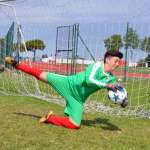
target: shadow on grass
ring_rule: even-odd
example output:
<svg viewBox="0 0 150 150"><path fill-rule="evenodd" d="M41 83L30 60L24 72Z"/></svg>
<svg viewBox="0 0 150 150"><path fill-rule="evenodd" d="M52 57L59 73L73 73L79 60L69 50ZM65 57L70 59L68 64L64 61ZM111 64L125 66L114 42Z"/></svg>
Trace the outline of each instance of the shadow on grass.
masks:
<svg viewBox="0 0 150 150"><path fill-rule="evenodd" d="M109 119L101 118L97 118L93 120L82 120L82 125L89 126L95 126L99 125L102 129L106 130L117 131L121 131L121 129L117 126L113 124L110 122L109 123Z"/></svg>
<svg viewBox="0 0 150 150"><path fill-rule="evenodd" d="M27 117L31 117L37 119L41 118L42 117L37 115L31 114L30 114L19 112L14 112L13 114Z"/></svg>
<svg viewBox="0 0 150 150"><path fill-rule="evenodd" d="M121 131L121 129L117 126L109 122L109 119L101 118L97 118L94 120L82 120L82 125L89 126L94 126L99 125L102 129L106 130L117 131ZM37 115L31 114L29 114L21 112L14 112L13 114L22 116L29 117L37 119L41 118L42 117Z"/></svg>

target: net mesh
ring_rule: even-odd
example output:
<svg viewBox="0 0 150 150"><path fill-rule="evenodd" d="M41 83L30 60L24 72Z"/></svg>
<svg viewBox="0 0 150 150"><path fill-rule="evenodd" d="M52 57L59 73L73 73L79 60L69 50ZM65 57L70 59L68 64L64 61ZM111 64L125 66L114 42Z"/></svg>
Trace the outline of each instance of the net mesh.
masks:
<svg viewBox="0 0 150 150"><path fill-rule="evenodd" d="M64 100L55 92L51 86L35 79L35 78L9 67L4 65L3 58L7 55L18 56L19 60L25 62L29 65L33 65L45 71L48 71L68 75L72 73L77 73L85 69L90 64L94 62L93 58L97 61L103 59L103 56L106 51L104 40L114 35L121 35L122 39L124 38L127 32L127 24L120 22L109 22L83 23L84 15L76 20L70 21L63 19L66 13L67 4L57 5L54 2L50 5L49 1L36 0L34 4L28 1L21 3L16 3L15 7L4 5L0 5L0 17L3 23L0 24L0 36L1 40L0 44L1 52L1 64L5 66L5 68L0 74L0 95L20 95L31 96L59 104L60 105L65 106ZM114 104L108 99L106 90L100 90L89 97L85 105L85 112L89 112L93 113L98 112L103 112L111 115L136 116L150 118L150 75L149 60L145 60L149 53L148 49L144 51L140 49L140 45L135 49L129 47L127 52L128 56L127 59L128 64L125 69L123 61L122 64L114 73L118 78L123 86L127 89L129 103L128 107L124 109ZM144 37L148 37L150 31L148 24L142 24L132 22L129 26L138 32L140 39L144 39ZM28 40L39 39L43 40L46 46L45 50L37 49L35 56L33 51L27 49L25 44ZM11 37L13 37L12 42L5 40L9 32ZM9 54L7 54L4 49L9 42L11 49L7 49ZM72 24L77 21L80 23L78 29ZM49 12L49 8L53 7L55 11ZM125 54L125 46L120 49ZM77 10L73 10L79 12L80 6L78 4ZM58 21L55 17L56 14L61 21ZM32 4L37 11L33 12ZM126 76L126 82L124 82L125 74ZM40 14L35 13L40 10ZM18 44L17 48L13 47ZM16 14L16 10L20 12ZM150 42L147 39L146 43ZM27 17L23 17L24 14ZM61 26L62 24L67 26ZM41 5L45 8L40 7ZM90 6L93 7L94 4Z"/></svg>

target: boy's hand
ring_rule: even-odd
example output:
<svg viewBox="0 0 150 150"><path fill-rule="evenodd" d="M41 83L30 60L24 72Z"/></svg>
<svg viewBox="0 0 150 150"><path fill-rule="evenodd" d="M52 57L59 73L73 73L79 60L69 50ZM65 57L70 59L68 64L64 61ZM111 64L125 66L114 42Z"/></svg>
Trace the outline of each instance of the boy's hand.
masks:
<svg viewBox="0 0 150 150"><path fill-rule="evenodd" d="M115 92L119 89L117 87L119 86L112 84L107 84L106 88L109 90L113 90Z"/></svg>

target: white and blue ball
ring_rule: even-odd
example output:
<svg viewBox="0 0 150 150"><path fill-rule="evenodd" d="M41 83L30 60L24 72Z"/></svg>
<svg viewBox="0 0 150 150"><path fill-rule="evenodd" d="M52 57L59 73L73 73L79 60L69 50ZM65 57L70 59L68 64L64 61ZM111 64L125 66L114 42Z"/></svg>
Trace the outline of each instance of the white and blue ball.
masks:
<svg viewBox="0 0 150 150"><path fill-rule="evenodd" d="M110 90L108 91L108 95L109 99L115 103L122 104L123 103L126 98L127 100L127 93L126 89L120 86L119 87L116 91L112 90Z"/></svg>

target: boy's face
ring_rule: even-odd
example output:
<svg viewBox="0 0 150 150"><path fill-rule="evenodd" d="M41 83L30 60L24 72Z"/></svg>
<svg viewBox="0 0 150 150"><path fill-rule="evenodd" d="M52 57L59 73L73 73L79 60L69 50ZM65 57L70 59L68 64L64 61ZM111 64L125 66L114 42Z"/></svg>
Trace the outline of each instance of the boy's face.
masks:
<svg viewBox="0 0 150 150"><path fill-rule="evenodd" d="M112 71L119 66L120 58L118 57L113 56L115 57L112 56L110 56L106 58L106 63L108 66L110 70L111 71Z"/></svg>

